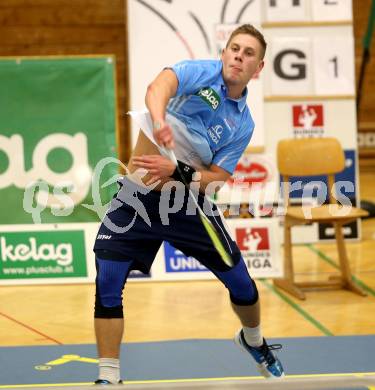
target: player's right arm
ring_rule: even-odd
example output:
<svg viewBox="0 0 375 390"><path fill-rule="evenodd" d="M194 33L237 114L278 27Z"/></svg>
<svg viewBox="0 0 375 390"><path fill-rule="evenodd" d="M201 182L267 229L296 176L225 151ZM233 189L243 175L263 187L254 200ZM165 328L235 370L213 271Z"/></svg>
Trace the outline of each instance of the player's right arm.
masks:
<svg viewBox="0 0 375 390"><path fill-rule="evenodd" d="M170 99L171 98L176 95L178 84L178 80L174 71L170 69L164 69L147 88L146 96L145 99L146 105L153 121L154 135L155 140L160 146L164 146L168 148L174 148L174 141L172 128L165 122L166 108Z"/></svg>

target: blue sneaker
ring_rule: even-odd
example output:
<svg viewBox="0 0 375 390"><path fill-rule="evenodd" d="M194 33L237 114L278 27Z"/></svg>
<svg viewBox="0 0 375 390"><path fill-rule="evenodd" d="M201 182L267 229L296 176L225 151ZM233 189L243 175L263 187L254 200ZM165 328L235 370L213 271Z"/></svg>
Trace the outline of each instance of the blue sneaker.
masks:
<svg viewBox="0 0 375 390"><path fill-rule="evenodd" d="M103 379L99 379L94 382L95 385L115 385L115 384L107 380ZM118 380L120 381L116 384L123 384L122 380Z"/></svg>
<svg viewBox="0 0 375 390"><path fill-rule="evenodd" d="M280 344L267 345L265 339L263 339L263 345L258 348L252 347L247 344L244 337L243 328L235 335L234 342L244 351L248 353L253 357L257 364L257 369L264 377L269 378L281 378L285 376L283 367L280 361L275 356L272 352L274 350L278 350L282 348L282 345Z"/></svg>

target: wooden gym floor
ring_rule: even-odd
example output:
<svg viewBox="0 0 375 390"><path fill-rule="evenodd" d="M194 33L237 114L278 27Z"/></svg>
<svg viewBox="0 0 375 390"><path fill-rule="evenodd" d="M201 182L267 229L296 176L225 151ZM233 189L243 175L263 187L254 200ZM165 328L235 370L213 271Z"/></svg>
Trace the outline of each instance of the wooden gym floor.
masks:
<svg viewBox="0 0 375 390"><path fill-rule="evenodd" d="M362 242L348 243L347 247L353 273L358 280L367 286L368 297L361 297L346 291L308 292L306 301L299 301L286 294L274 289L270 280L259 280L257 284L261 295L263 331L266 337L287 337L337 335L362 335L375 333L375 220L369 219L362 222ZM240 324L231 310L226 290L216 281L128 283L125 292L125 306L126 326L124 340L131 342L199 338L231 338ZM75 344L94 343L93 321L94 285L49 285L45 286L2 286L0 290L0 346ZM335 244L315 244L311 246L295 246L296 271L305 278L322 278L336 271L332 262L336 260ZM362 173L360 179L362 199L375 202L374 173Z"/></svg>

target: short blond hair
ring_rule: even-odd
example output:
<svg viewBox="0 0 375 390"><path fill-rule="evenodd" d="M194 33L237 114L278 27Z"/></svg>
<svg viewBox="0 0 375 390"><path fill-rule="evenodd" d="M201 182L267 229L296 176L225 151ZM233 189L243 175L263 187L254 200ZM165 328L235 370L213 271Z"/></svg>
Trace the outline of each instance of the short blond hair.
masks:
<svg viewBox="0 0 375 390"><path fill-rule="evenodd" d="M261 45L262 50L260 54L261 59L263 59L265 55L267 44L264 37L262 33L252 25L250 24L245 24L236 28L231 34L227 42L226 47L227 49L231 42L234 37L240 34L246 34L250 35L254 37L258 40Z"/></svg>

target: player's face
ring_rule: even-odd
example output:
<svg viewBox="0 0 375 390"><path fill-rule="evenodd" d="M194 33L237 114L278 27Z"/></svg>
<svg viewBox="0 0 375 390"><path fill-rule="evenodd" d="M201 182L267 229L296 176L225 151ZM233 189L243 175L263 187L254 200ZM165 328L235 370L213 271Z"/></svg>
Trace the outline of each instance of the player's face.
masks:
<svg viewBox="0 0 375 390"><path fill-rule="evenodd" d="M223 63L223 76L224 80L228 86L234 85L239 86L243 86L243 88L247 85L251 78L256 78L264 66L264 62L261 58L262 48L260 42L254 37L248 34L238 34L232 39L227 48L223 50L221 58Z"/></svg>

